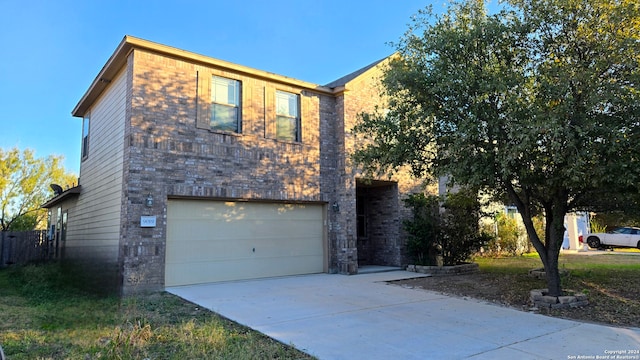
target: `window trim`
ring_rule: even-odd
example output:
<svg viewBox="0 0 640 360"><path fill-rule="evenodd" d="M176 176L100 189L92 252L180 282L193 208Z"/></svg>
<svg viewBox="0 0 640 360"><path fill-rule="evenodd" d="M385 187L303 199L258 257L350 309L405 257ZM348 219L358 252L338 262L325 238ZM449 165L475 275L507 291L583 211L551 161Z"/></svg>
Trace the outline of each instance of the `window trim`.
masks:
<svg viewBox="0 0 640 360"><path fill-rule="evenodd" d="M210 101L209 120L210 130L216 132L220 132L238 134L242 134L242 81L239 80L212 74L210 78L210 95L209 97ZM216 127L213 124L214 120L213 118L215 113L214 109L216 105L222 106L226 108L235 109L236 123L236 130L228 130ZM214 86L216 79L224 80L230 83L233 82L235 89L235 104L216 101L214 100L215 90Z"/></svg>
<svg viewBox="0 0 640 360"><path fill-rule="evenodd" d="M91 117L90 113L86 113L83 117L82 130L81 154L81 160L87 159L89 154L90 134L90 129Z"/></svg>
<svg viewBox="0 0 640 360"><path fill-rule="evenodd" d="M302 99L301 94L283 90L276 89L274 95L275 101L274 105L275 109L275 139L279 141L284 141L300 143L302 140L302 134L301 107ZM280 114L278 111L278 105L279 93L295 96L296 100L296 110L297 116L294 117L288 114ZM278 132L279 118L286 118L290 120L290 122L292 118L295 122L295 136L293 140L287 138L279 137Z"/></svg>

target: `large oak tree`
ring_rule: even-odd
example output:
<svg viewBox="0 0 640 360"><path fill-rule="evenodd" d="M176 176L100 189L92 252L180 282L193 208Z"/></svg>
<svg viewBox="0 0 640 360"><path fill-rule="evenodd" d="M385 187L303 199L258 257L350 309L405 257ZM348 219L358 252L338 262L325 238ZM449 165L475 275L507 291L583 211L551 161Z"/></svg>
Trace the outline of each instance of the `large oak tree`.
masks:
<svg viewBox="0 0 640 360"><path fill-rule="evenodd" d="M434 15L429 9L419 12L404 37L396 44L398 53L386 72L383 82L388 108L364 116L354 130L365 141L353 158L370 172L391 172L401 166L410 165L416 175L448 176L456 184L483 189L514 204L522 215L528 236L545 266L549 294L555 296L562 294L558 268L558 258L563 238L565 213L608 203L597 200L613 196L623 199L625 193L637 193L640 180L640 6L636 0L511 0L497 13L487 14L483 0L453 3L444 15ZM532 218L543 213L546 219L544 238L536 234Z"/></svg>

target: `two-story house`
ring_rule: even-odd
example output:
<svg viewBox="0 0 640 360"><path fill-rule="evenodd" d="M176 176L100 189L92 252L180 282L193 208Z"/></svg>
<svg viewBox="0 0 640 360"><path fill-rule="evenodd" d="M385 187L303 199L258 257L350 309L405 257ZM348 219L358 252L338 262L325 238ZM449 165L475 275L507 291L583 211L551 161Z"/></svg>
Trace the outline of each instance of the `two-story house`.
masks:
<svg viewBox="0 0 640 360"><path fill-rule="evenodd" d="M402 266L406 263L401 223L408 211L401 202L404 195L421 190L421 182L404 173L389 179L364 181L349 159L357 140L350 131L361 112L371 111L381 103L379 83L383 59L329 84L322 86L192 53L126 35L73 110L72 115L82 119L81 163L79 185L58 195L43 205L50 210L50 222L59 239L64 259L86 265L95 278L125 294L187 284L324 272L354 275L362 265Z"/></svg>

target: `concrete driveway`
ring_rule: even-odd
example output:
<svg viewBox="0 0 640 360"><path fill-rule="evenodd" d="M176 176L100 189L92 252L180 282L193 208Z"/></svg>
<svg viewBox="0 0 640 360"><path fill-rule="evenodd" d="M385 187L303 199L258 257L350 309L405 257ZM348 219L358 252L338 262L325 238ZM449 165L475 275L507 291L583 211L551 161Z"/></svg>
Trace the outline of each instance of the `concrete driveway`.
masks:
<svg viewBox="0 0 640 360"><path fill-rule="evenodd" d="M385 281L416 277L415 273L399 271L348 276L342 275L320 274L167 288L170 292L321 359L581 359L616 359L616 355L630 356L622 359L640 359L640 328L633 329L609 327L553 318L489 304L469 299L449 297L433 292L390 285Z"/></svg>

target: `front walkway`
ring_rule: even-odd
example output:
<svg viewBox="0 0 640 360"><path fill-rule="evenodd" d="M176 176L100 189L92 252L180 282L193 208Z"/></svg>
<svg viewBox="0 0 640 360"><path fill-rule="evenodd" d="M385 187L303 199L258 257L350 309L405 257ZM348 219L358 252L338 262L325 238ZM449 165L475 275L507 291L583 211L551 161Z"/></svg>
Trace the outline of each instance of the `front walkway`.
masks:
<svg viewBox="0 0 640 360"><path fill-rule="evenodd" d="M386 284L385 281L416 277L415 273L399 271L348 276L322 274L176 287L166 289L172 293L324 360L329 359L562 359L594 358L608 355L615 360L615 351L623 351L633 359L640 360L640 329L614 328L553 318L489 304L473 300L450 297L424 290L410 289Z"/></svg>

